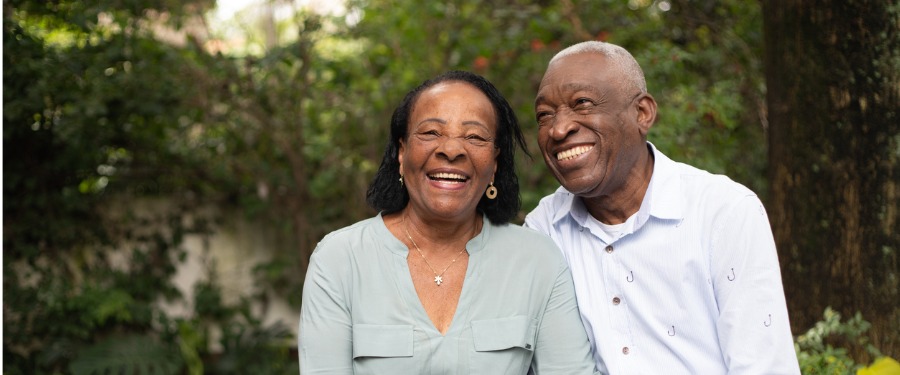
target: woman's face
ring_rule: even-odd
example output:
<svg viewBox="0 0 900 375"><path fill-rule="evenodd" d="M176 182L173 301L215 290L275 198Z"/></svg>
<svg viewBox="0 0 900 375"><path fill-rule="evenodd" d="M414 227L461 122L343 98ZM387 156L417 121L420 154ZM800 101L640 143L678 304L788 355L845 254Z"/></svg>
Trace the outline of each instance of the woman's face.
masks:
<svg viewBox="0 0 900 375"><path fill-rule="evenodd" d="M408 125L408 138L400 142L399 155L400 171L409 194L411 208L425 219L431 218L445 220L468 220L475 213L476 207L497 169L496 159L500 151L494 146L497 128L495 111L487 97L478 89L468 83L457 81L450 81L437 84L422 92L412 108Z"/></svg>

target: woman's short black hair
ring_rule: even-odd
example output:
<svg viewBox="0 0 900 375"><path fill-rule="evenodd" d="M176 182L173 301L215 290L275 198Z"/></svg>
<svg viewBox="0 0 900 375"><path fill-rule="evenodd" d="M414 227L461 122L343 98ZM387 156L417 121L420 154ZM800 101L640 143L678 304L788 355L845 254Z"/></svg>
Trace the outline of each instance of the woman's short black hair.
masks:
<svg viewBox="0 0 900 375"><path fill-rule="evenodd" d="M405 141L408 137L408 121L416 101L423 91L442 82L459 81L467 83L475 87L485 94L491 103L497 115L497 130L495 145L499 150L494 185L498 190L498 196L492 200L482 195L477 207L477 211L484 214L495 224L505 224L516 216L521 206L518 181L515 169L514 157L517 145L529 157L526 143L513 110L507 101L489 81L479 75L464 71L449 71L426 81L408 93L393 113L391 120L390 134L381 164L367 192L367 201L371 207L386 214L400 211L408 204L409 198L407 190L399 181L400 176L398 155L401 138Z"/></svg>

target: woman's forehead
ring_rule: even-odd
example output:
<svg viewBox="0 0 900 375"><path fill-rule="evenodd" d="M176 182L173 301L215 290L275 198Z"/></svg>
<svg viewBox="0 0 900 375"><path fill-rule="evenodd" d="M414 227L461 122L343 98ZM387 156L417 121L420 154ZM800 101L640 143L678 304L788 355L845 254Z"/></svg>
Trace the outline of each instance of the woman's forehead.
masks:
<svg viewBox="0 0 900 375"><path fill-rule="evenodd" d="M417 99L413 106L410 117L410 124L414 125L426 117L432 117L439 118L446 122L461 121L459 122L478 121L496 126L496 111L493 104L481 90L465 82L451 81L437 84L423 91Z"/></svg>

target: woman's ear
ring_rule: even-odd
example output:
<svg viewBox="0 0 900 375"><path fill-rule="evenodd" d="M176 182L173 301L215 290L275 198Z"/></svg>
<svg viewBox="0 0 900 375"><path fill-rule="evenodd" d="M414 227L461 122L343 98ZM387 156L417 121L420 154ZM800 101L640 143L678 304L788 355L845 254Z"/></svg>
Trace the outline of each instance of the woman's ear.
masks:
<svg viewBox="0 0 900 375"><path fill-rule="evenodd" d="M657 105L654 98L648 93L642 93L640 97L637 100L637 123L641 134L646 139L650 129L655 122L657 114Z"/></svg>
<svg viewBox="0 0 900 375"><path fill-rule="evenodd" d="M404 151L405 153L405 143L402 137L399 141L398 156L397 156L399 164L399 171L402 176L403 170L402 170Z"/></svg>

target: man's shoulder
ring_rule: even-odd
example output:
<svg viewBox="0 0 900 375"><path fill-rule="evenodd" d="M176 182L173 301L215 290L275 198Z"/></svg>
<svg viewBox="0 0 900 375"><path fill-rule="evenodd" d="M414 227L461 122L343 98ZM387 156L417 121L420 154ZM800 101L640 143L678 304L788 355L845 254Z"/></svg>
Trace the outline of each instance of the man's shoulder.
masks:
<svg viewBox="0 0 900 375"><path fill-rule="evenodd" d="M713 214L724 213L742 202L753 202L752 206L757 204L759 199L756 193L744 185L733 180L728 175L712 173L683 163L678 163L677 174L681 186L680 193L684 202L689 206Z"/></svg>
<svg viewBox="0 0 900 375"><path fill-rule="evenodd" d="M742 197L755 194L752 190L740 183L733 180L728 175L712 173L692 166L685 165L684 172L681 174L682 180L686 185L687 191L707 195L711 194L726 197Z"/></svg>
<svg viewBox="0 0 900 375"><path fill-rule="evenodd" d="M571 209L572 201L575 197L574 194L568 191L563 187L559 187L556 191L542 198L534 209L526 215L525 221L525 225L534 229L542 229L561 215Z"/></svg>
<svg viewBox="0 0 900 375"><path fill-rule="evenodd" d="M681 192L687 198L694 196L702 196L708 199L718 197L728 198L743 197L756 194L745 186L733 180L727 175L711 172L689 164L671 159L661 151L654 149L658 165L662 170L653 173L661 172L663 180L657 185L664 189L669 189L675 186L681 186ZM673 178L677 181L669 180Z"/></svg>
<svg viewBox="0 0 900 375"><path fill-rule="evenodd" d="M573 199L575 198L575 195L564 188L565 187L560 186L552 193L543 197L535 210L541 209L556 211L562 208L569 208Z"/></svg>

